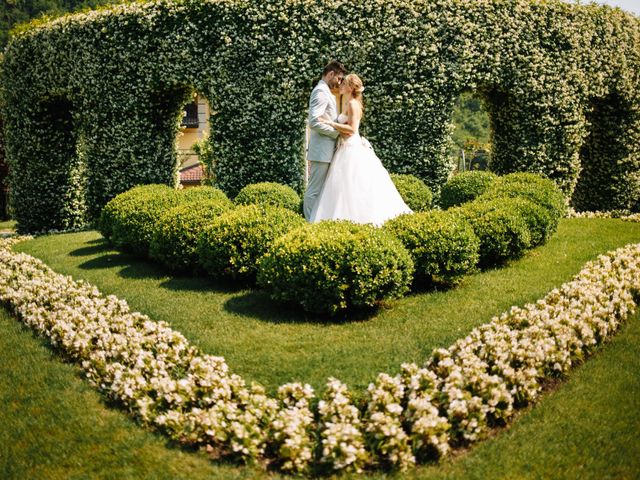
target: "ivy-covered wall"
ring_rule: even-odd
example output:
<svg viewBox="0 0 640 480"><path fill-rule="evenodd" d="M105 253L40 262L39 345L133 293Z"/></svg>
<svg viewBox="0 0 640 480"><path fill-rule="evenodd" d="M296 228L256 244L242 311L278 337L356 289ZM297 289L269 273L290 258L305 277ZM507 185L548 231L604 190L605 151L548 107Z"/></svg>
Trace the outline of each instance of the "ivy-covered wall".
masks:
<svg viewBox="0 0 640 480"><path fill-rule="evenodd" d="M452 170L446 155L452 129L451 116L457 97L465 90L477 91L485 98L492 122L493 169L499 172L523 170L545 173L559 183L578 209L622 209L637 205L640 191L640 20L629 13L594 5L576 6L557 0L330 0L273 0L249 2L237 0L163 0L119 6L23 26L15 32L6 50L3 68L5 130L14 212L22 231L74 227L94 219L105 202L137 183L177 183L175 141L184 105L194 89L206 97L211 107L211 139L218 185L233 196L243 185L258 181L277 181L302 189L304 136L308 95L324 64L335 57L363 77L366 86L364 131L390 171L416 174L437 191Z"/></svg>

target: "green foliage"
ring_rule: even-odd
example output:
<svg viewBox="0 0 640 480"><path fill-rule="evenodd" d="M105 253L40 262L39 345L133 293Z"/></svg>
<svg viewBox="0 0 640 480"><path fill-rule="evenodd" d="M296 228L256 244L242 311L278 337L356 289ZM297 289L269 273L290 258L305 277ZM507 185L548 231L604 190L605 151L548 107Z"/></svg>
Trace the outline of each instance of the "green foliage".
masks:
<svg viewBox="0 0 640 480"><path fill-rule="evenodd" d="M582 147L580 153L583 168L572 199L572 205L576 210L583 211L623 209L640 212L640 169L636 160L640 157L640 109L631 101L616 91L603 98L590 100L586 115L591 127L588 137Z"/></svg>
<svg viewBox="0 0 640 480"><path fill-rule="evenodd" d="M499 265L509 260L520 258L531 245L531 236L527 223L514 204L514 200L505 198L498 198L490 201L475 201L450 210L453 215L460 215L470 223L480 242L480 257L479 264L484 267Z"/></svg>
<svg viewBox="0 0 640 480"><path fill-rule="evenodd" d="M267 289L274 299L297 303L309 312L335 314L349 309L373 307L383 300L398 298L407 292L412 278L414 266L409 254L399 241L383 231L370 225L358 225L345 221L323 221L296 229L273 243L261 262L258 277L258 284Z"/></svg>
<svg viewBox="0 0 640 480"><path fill-rule="evenodd" d="M442 188L440 195L440 206L445 209L465 203L473 200L485 192L497 177L495 174L485 171L466 171L453 176Z"/></svg>
<svg viewBox="0 0 640 480"><path fill-rule="evenodd" d="M198 247L200 265L210 274L215 277L230 277L234 279L254 281L259 261L274 240L291 230L306 223L302 217L285 208L267 205L246 205L227 212L216 219L201 235Z"/></svg>
<svg viewBox="0 0 640 480"><path fill-rule="evenodd" d="M276 206L285 208L298 212L300 208L301 199L294 189L288 186L272 182L260 182L262 183L251 184L244 187L233 200L238 205L246 205L251 204Z"/></svg>
<svg viewBox="0 0 640 480"><path fill-rule="evenodd" d="M399 239L409 252L415 264L415 275L417 279L438 285L453 286L459 283L465 275L473 272L479 259L479 253L480 243L471 226L463 217L446 212L434 211L403 215L389 221L384 226L385 230Z"/></svg>
<svg viewBox="0 0 640 480"><path fill-rule="evenodd" d="M12 205L21 232L81 226L96 219L103 206L117 194L141 183L177 184L175 141L185 104L197 89L212 105L210 150L216 185L232 197L250 183L274 181L302 191L308 95L327 58L336 57L365 79L367 114L363 127L389 171L416 174L436 194L450 175L451 114L461 91L479 91L491 118L491 170L501 174L517 171L544 172L569 198L577 187L581 207L589 197L600 210L631 208L638 200L640 160L640 119L638 114L640 22L633 16L606 7L573 5L562 1L469 2L464 0L373 2L319 2L267 0L263 2L208 2L170 0L122 4L86 14L68 15L47 23L41 21L16 29L6 49L2 76L7 156L11 172ZM388 41L401 33L402 42Z"/></svg>
<svg viewBox="0 0 640 480"><path fill-rule="evenodd" d="M406 174L391 174L392 180L406 204L415 212L426 211L430 209L432 204L433 194L427 185L421 180L414 175Z"/></svg>
<svg viewBox="0 0 640 480"><path fill-rule="evenodd" d="M146 256L156 222L162 213L169 208L178 204L178 195L176 191L165 185L157 185L153 184L135 187L117 196L108 203L102 211L98 224L99 231L117 247L129 250Z"/></svg>
<svg viewBox="0 0 640 480"><path fill-rule="evenodd" d="M548 239L557 229L557 223L548 209L524 197L505 197L506 204L521 216L527 225L531 240L530 247L532 248L544 244Z"/></svg>
<svg viewBox="0 0 640 480"><path fill-rule="evenodd" d="M49 0L27 1L6 0L0 8L0 51L4 49L8 41L10 30L15 26L33 19L47 19L55 17L71 11L78 11L90 9L109 3L116 3L116 0Z"/></svg>
<svg viewBox="0 0 640 480"><path fill-rule="evenodd" d="M551 231L555 231L560 220L565 214L567 208L565 198L555 182L538 174L528 173L513 173L501 177L493 183L483 196L483 199L491 199L505 197L515 197L528 199L546 209L550 219L550 223L548 227Z"/></svg>
<svg viewBox="0 0 640 480"><path fill-rule="evenodd" d="M151 241L149 255L172 269L181 270L193 270L198 268L198 243L200 235L222 214L232 208L231 202L218 199L198 199L172 208L162 215L159 219Z"/></svg>
<svg viewBox="0 0 640 480"><path fill-rule="evenodd" d="M179 195L181 203L204 200L214 200L230 208L233 206L233 202L231 202L224 192L217 188L209 186L199 186L184 189L179 191Z"/></svg>

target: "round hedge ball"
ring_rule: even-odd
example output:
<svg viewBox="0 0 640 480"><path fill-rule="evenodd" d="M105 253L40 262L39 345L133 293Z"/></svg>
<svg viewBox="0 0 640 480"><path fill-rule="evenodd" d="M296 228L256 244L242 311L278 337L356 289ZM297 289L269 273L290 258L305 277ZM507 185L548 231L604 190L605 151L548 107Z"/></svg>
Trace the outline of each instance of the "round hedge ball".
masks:
<svg viewBox="0 0 640 480"><path fill-rule="evenodd" d="M155 184L135 187L126 192L119 194L106 204L101 214L100 223L101 232L117 247L147 256L149 247L155 228L156 222L162 214L171 208L179 204L179 198L176 190L164 185Z"/></svg>
<svg viewBox="0 0 640 480"><path fill-rule="evenodd" d="M247 205L251 204L268 205L276 206L286 208L294 211L299 212L301 201L300 197L292 187L273 182L262 182L245 186L237 195L233 201L238 205Z"/></svg>
<svg viewBox="0 0 640 480"><path fill-rule="evenodd" d="M494 173L486 171L465 171L454 176L442 187L440 195L440 206L444 209L463 204L473 200L485 192L493 183L498 177Z"/></svg>
<svg viewBox="0 0 640 480"><path fill-rule="evenodd" d="M244 205L236 208L225 213L212 222L201 234L198 245L199 264L213 277L230 277L237 280L248 281L254 281L258 268L258 263L273 241L293 229L305 224L305 220L300 215L292 213L289 209L268 205Z"/></svg>
<svg viewBox="0 0 640 480"><path fill-rule="evenodd" d="M547 209L525 197L504 197L503 206L514 210L518 212L524 220L528 227L531 239L531 247L538 246L544 244L553 233L557 224L552 216Z"/></svg>
<svg viewBox="0 0 640 480"><path fill-rule="evenodd" d="M491 201L479 201L469 202L461 207L457 207L451 212L454 216L460 214L468 220L480 241L480 259L479 264L486 267L502 264L508 260L521 257L526 250L531 244L531 238L528 226L522 215L504 199L499 198Z"/></svg>
<svg viewBox="0 0 640 480"><path fill-rule="evenodd" d="M547 209L551 219L551 223L549 227L552 232L556 230L559 222L566 212L566 202L563 193L554 181L539 174L521 172L508 174L498 178L485 193L482 197L489 199L508 197L515 198L515 197L527 199Z"/></svg>
<svg viewBox="0 0 640 480"><path fill-rule="evenodd" d="M194 200L172 208L163 214L158 221L156 229L152 237L149 254L153 258L172 269L179 270L198 269L198 243L200 235L209 226L221 215L233 208L233 204L225 197L223 198Z"/></svg>
<svg viewBox="0 0 640 480"><path fill-rule="evenodd" d="M433 195L429 187L420 179L414 175L406 174L390 174L391 178L401 196L409 208L415 212L418 212L430 210L432 203Z"/></svg>
<svg viewBox="0 0 640 480"><path fill-rule="evenodd" d="M297 303L306 311L332 315L350 309L375 307L380 301L401 297L409 290L414 268L410 255L398 240L381 229L368 225L360 225L345 221L323 221L315 224L308 224L289 233L273 243L261 261L258 276L258 284L269 291L273 299Z"/></svg>
<svg viewBox="0 0 640 480"><path fill-rule="evenodd" d="M436 285L451 286L457 285L464 276L474 271L479 260L479 254L480 242L469 222L459 215L455 215L445 211L432 211L399 216L385 223L384 229L400 240L410 254L415 264L415 279Z"/></svg>
<svg viewBox="0 0 640 480"><path fill-rule="evenodd" d="M222 190L211 186L199 186L182 189L177 191L181 202L184 203L202 200L213 200L217 201L221 204L227 204L231 209L233 203Z"/></svg>

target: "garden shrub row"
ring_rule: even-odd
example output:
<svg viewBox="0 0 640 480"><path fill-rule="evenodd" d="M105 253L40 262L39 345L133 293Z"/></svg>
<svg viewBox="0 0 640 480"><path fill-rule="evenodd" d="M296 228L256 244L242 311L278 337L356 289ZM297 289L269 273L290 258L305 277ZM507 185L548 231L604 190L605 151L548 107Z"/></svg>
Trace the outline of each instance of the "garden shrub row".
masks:
<svg viewBox="0 0 640 480"><path fill-rule="evenodd" d="M249 185L238 194L235 205L214 187L202 187L181 192L157 185L138 187L118 196L105 207L101 219L101 232L117 246L154 258L174 269L205 270L210 276L257 284L268 291L274 299L296 303L309 312L333 315L343 311L373 307L386 300L398 298L417 285L452 287L478 268L497 265L519 257L528 249L544 243L555 230L564 210L564 197L554 182L534 174L512 174L492 179L489 187L472 201L447 210L420 211L391 219L382 228L343 221L327 221L308 225L299 213L300 198L285 186L267 184ZM405 175L406 185L410 185L413 193L429 191L425 186ZM419 208L428 208L429 202L423 201Z"/></svg>

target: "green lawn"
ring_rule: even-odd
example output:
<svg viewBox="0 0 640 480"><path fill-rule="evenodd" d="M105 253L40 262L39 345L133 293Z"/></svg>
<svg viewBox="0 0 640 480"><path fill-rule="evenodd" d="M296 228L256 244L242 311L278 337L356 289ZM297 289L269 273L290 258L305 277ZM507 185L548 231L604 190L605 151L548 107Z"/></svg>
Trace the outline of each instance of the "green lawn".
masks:
<svg viewBox="0 0 640 480"><path fill-rule="evenodd" d="M0 363L3 367L0 383L0 478L8 480L127 479L226 479L283 478L276 475L268 475L254 468L212 463L201 453L190 453L171 445L162 436L145 431L128 418L123 411L106 405L100 396L82 377L79 367L63 363L42 340L36 339L28 329L0 309ZM519 417L509 429L478 445L465 455L439 466L421 467L393 478L423 479L577 479L636 479L640 470L640 418L637 413L640 409L640 313L636 313L616 336L585 364L574 371L569 380L557 390L545 395L537 405ZM372 479L387 478L382 474L375 474Z"/></svg>
<svg viewBox="0 0 640 480"><path fill-rule="evenodd" d="M8 220L6 221L0 221L0 232L5 231L11 231L15 229L16 223L16 222L12 220Z"/></svg>
<svg viewBox="0 0 640 480"><path fill-rule="evenodd" d="M202 278L174 277L156 264L116 252L95 231L42 237L17 245L15 249L40 257L56 271L87 280L104 291L127 299L132 308L145 313L155 320L165 320L208 353L224 356L233 371L250 380L257 380L273 392L281 384L291 381L304 381L321 390L329 375L341 379L357 391L362 391L378 372L397 372L401 363L407 361L423 362L436 347L449 345L472 329L513 306L536 300L577 273L585 262L609 250L628 243L640 241L640 224L607 219L566 219L549 242L506 268L497 269L470 276L463 285L450 291L414 294L395 302L370 319L328 323L309 318L299 311L293 312L274 302L261 292L235 289Z"/></svg>

